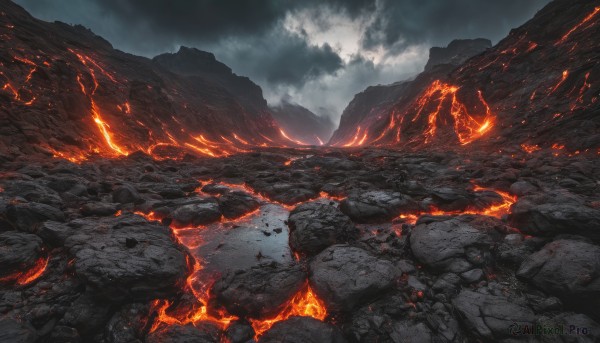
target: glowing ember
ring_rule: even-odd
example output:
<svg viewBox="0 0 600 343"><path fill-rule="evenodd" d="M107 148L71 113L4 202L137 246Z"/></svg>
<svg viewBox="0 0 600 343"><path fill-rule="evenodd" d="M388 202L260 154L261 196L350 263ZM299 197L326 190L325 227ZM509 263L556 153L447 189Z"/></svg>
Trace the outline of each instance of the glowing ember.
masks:
<svg viewBox="0 0 600 343"><path fill-rule="evenodd" d="M529 154L533 153L533 152L541 150L541 148L537 145L535 145L521 144L522 149Z"/></svg>
<svg viewBox="0 0 600 343"><path fill-rule="evenodd" d="M293 296L286 306L278 315L273 317L273 318L260 320L256 319L250 319L250 322L255 331L256 339L269 329L276 323L287 319L293 316L305 316L314 318L323 321L327 315L327 310L322 301L316 295L308 284L303 289Z"/></svg>

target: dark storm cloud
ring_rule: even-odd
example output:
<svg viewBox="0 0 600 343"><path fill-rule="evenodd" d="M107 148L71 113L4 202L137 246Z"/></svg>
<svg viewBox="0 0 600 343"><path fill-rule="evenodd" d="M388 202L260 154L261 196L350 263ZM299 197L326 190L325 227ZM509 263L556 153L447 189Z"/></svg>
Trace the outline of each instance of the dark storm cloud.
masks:
<svg viewBox="0 0 600 343"><path fill-rule="evenodd" d="M251 1L227 0L197 0L193 1L185 0L92 0L124 21L142 21L158 30L173 34L180 38L189 39L212 40L231 35L251 35L258 34L272 27L275 22L285 14L289 7L288 1L267 0Z"/></svg>
<svg viewBox="0 0 600 343"><path fill-rule="evenodd" d="M258 70L262 72L256 76L259 80L263 80L272 85L285 85L300 86L307 81L323 75L334 73L343 67L343 62L339 55L327 44L320 47L311 46L301 37L289 33L283 30L274 30L265 37L255 37L238 40L228 41L220 45L217 49L220 57L232 61L239 61L245 64L238 67L247 70Z"/></svg>
<svg viewBox="0 0 600 343"><path fill-rule="evenodd" d="M550 0L511 0L489 1L473 0L435 1L413 0L381 0L381 8L375 20L368 28L363 39L363 46L368 49L380 45L394 48L393 50L400 51L409 46L425 42L440 46L444 46L453 39L460 38L488 38L496 42L507 34L510 29L518 26L532 17L535 12L543 7Z"/></svg>
<svg viewBox="0 0 600 343"><path fill-rule="evenodd" d="M446 45L451 39L482 37L497 41L505 35L509 29L521 24L550 0L498 0L492 1L470 0L334 0L327 1L313 0L296 1L292 0L122 0L15 0L37 15L45 19L58 19L71 23L80 23L103 35L121 49L146 55L172 50L179 44L197 44L200 49L205 45L210 46L224 38L251 39L270 38L272 30L281 30L280 23L287 14L306 8L329 8L323 14L344 12L353 18L363 15L375 15L374 19L365 31L362 40L363 48L370 49L379 46L391 48L392 52L400 52L407 47L416 44ZM311 56L315 55L313 50L300 55ZM330 58L314 60L330 63ZM322 55L330 55L330 51L322 51ZM323 16L322 22L325 27L327 18ZM282 57L287 56L288 51L284 51ZM324 70L332 70L325 65ZM287 77L280 80L288 82Z"/></svg>

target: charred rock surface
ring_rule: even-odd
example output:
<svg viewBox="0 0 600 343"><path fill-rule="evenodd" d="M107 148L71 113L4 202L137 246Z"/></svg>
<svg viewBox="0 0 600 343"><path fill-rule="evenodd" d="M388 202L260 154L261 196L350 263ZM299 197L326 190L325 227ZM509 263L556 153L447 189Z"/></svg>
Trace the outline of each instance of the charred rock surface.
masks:
<svg viewBox="0 0 600 343"><path fill-rule="evenodd" d="M47 342L216 341L227 338L233 342L293 340L299 337L304 341L394 342L405 341L464 342L510 340L510 326L565 324L593 329L598 326L597 281L598 242L592 224L597 204L599 165L595 154L559 155L544 150L529 154L515 149L513 157L500 153L405 153L376 149L344 150L320 148L311 150L269 149L223 158L154 161L142 155L76 164L58 159L31 159L6 163L0 178L0 257L5 261L0 278L0 313L10 329L0 332L13 341ZM576 215L545 217L544 223L560 225L560 229L533 230L530 223L541 222L539 212L519 210L527 204L561 206L576 204L587 209ZM372 217L364 216L367 210L354 211L352 206L374 208ZM595 332L579 337L593 342ZM199 204L202 209L186 210Z"/></svg>
<svg viewBox="0 0 600 343"><path fill-rule="evenodd" d="M359 236L359 231L351 220L346 216L336 207L330 204L325 204L313 202L309 202L301 205L292 210L289 217L288 224L290 228L290 247L295 251L308 256L314 256L329 246L340 243L347 243L356 240Z"/></svg>
<svg viewBox="0 0 600 343"><path fill-rule="evenodd" d="M400 275L400 271L389 261L378 258L359 248L341 245L335 245L316 255L310 266L310 281L317 293L325 302L332 311L350 311L359 303L366 301L390 289L393 285L396 278Z"/></svg>
<svg viewBox="0 0 600 343"><path fill-rule="evenodd" d="M598 156L598 37L600 10L594 2L556 0L495 47L463 62L471 50L445 64L433 66L413 81L369 89L352 102L333 141L338 147L277 148L284 134L276 130L258 86L234 74L210 54L189 48L150 60L115 51L110 44L81 27L38 21L8 0L0 3L0 120L0 341L14 342L244 342L433 342L598 341L600 252L600 160ZM527 334L537 325L572 327L578 334L538 337ZM418 152L369 146L379 145L427 148Z"/></svg>
<svg viewBox="0 0 600 343"><path fill-rule="evenodd" d="M247 270L234 270L224 275L213 287L211 292L215 295L217 303L226 307L228 311L236 315L257 318L269 317L278 313L292 296L301 289L306 278L299 264L285 265L274 262L267 262Z"/></svg>
<svg viewBox="0 0 600 343"><path fill-rule="evenodd" d="M280 322L275 325L258 341L262 343L320 343L343 343L347 342L336 327L308 317L294 317Z"/></svg>

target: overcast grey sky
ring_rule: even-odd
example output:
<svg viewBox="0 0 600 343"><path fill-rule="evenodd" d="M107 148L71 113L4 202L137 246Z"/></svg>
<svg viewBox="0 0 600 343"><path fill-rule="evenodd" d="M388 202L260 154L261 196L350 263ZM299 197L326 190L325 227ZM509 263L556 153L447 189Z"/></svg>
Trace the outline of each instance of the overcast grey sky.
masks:
<svg viewBox="0 0 600 343"><path fill-rule="evenodd" d="M120 50L149 57L166 52L176 52L181 45L189 46L212 52L238 74L248 76L262 87L266 98L271 103L276 103L283 95L289 95L295 101L317 113L331 115L336 123L342 111L355 94L370 85L385 84L401 80L422 70L431 46L445 46L454 38L490 38L494 44L507 35L511 28L518 27L529 19L550 0L305 0L86 0L14 0L37 17L49 21L59 20L71 24L82 24L108 40Z"/></svg>

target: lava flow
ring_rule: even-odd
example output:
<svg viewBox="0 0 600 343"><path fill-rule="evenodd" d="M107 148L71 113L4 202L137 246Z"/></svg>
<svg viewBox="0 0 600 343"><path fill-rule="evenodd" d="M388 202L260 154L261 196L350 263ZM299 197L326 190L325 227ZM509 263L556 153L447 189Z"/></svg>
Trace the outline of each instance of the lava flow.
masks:
<svg viewBox="0 0 600 343"><path fill-rule="evenodd" d="M477 192L482 191L489 191L494 192L499 195L503 200L499 203L490 205L484 208L470 207L461 211L444 211L432 205L428 211L422 211L415 213L404 213L399 215L396 219L413 224L417 221L420 216L425 215L441 216L450 215L483 215L501 218L505 215L509 214L511 206L517 201L517 197L505 192L494 189L485 188L475 185L473 187L473 191Z"/></svg>
<svg viewBox="0 0 600 343"><path fill-rule="evenodd" d="M491 112L490 107L484 99L481 91L477 91L477 97L480 104L484 107L485 111L476 116L470 113L466 105L458 99L457 93L461 87L454 86L444 83L439 80L435 80L416 102L418 110L411 121L415 122L420 118L421 114L434 105L434 109L427 115L427 127L424 133L425 139L425 143L430 143L434 137L438 128L437 124L440 117L445 109L449 111L454 120L454 131L461 145L467 145L485 134L493 127L493 123L495 118Z"/></svg>
<svg viewBox="0 0 600 343"><path fill-rule="evenodd" d="M327 315L327 310L322 300L320 300L307 283L304 288L291 298L286 305L284 309L277 315L272 318L259 320L255 319L250 319L250 322L255 331L255 338L257 338L272 327L276 323L287 319L293 316L305 316L314 318L323 321Z"/></svg>
<svg viewBox="0 0 600 343"><path fill-rule="evenodd" d="M562 44L567 41L570 35L581 28L585 29L595 24L594 22L588 24L588 22L600 13L600 5L599 7L595 7L593 11L589 14L580 22L573 27L558 40L555 45L559 45Z"/></svg>
<svg viewBox="0 0 600 343"><path fill-rule="evenodd" d="M222 328L226 328L230 322L237 319L237 317L229 315L223 311L209 311L208 304L210 297L210 289L214 280L203 280L199 278L200 273L204 267L201 263L200 259L196 257L188 257L188 265L191 271L186 281L184 290L190 292L198 302L187 307L183 310L179 310L172 302L165 300L157 300L153 303L157 316L150 332L157 331L163 324L168 325L178 324L183 325L204 321L214 323ZM197 248L198 242L193 245L179 234L185 229L170 227L178 242L189 249ZM143 216L149 220L157 220L160 218L151 211L149 214L135 213ZM191 230L196 230L199 228L188 228Z"/></svg>
<svg viewBox="0 0 600 343"><path fill-rule="evenodd" d="M30 284L38 279L42 276L46 269L49 262L49 257L42 257L37 260L32 267L25 271L20 271L4 277L0 278L0 283L4 283L13 282L18 285L22 286Z"/></svg>
<svg viewBox="0 0 600 343"><path fill-rule="evenodd" d="M191 272L187 279L184 290L190 292L198 302L194 305L184 305L165 300L157 300L153 303L156 314L156 319L152 327L151 332L158 330L165 325L183 325L201 322L210 322L224 329L233 321L239 318L229 314L223 309L214 310L208 306L211 297L210 292L212 285L216 279L201 272L204 268L202 258L193 253L188 262ZM282 311L274 317L265 319L253 318L248 319L255 331L256 339L277 322L285 320L293 316L308 316L323 321L327 315L327 310L324 304L313 291L308 283L288 301ZM178 242L192 251L204 244L199 236L198 230L204 230L204 227L179 228L172 224L171 229ZM223 183L215 183L210 180L203 183L217 185L226 187L231 190L243 191L252 194L264 203L275 203L246 185L238 185ZM260 208L237 218L230 220L221 220L221 223L238 224L246 221L260 213ZM136 212L135 213L149 220L162 220L161 216L153 212L146 213ZM320 192L320 198L331 200L340 200L344 198L330 196L324 192ZM285 208L289 211L293 207L280 204L276 204ZM199 188L198 192L203 193Z"/></svg>

